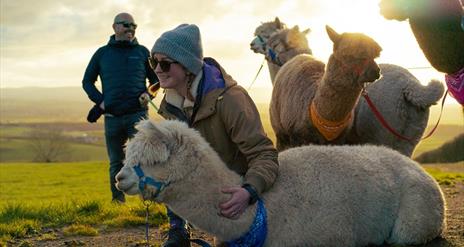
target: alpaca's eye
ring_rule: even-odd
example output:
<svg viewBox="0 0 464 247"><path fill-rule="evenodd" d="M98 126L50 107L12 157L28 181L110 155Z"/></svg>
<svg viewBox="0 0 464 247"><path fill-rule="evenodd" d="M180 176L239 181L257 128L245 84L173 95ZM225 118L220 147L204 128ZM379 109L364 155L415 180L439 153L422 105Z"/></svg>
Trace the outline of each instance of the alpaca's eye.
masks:
<svg viewBox="0 0 464 247"><path fill-rule="evenodd" d="M279 52L286 50L285 49L284 45L282 43L278 43L275 47L275 50Z"/></svg>
<svg viewBox="0 0 464 247"><path fill-rule="evenodd" d="M343 59L350 62L351 63L357 63L363 59L360 59L360 58L353 55L346 55L342 57L344 58Z"/></svg>
<svg viewBox="0 0 464 247"><path fill-rule="evenodd" d="M274 40L270 41L270 46L274 48L278 47L276 46L280 44L279 43L278 40Z"/></svg>

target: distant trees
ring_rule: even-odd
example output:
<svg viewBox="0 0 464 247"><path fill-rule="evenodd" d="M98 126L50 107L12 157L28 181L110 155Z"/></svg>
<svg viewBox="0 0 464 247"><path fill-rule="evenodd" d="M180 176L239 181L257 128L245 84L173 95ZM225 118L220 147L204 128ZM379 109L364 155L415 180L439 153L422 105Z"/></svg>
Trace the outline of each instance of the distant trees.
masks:
<svg viewBox="0 0 464 247"><path fill-rule="evenodd" d="M71 149L68 141L62 130L58 129L35 129L29 132L28 135L30 141L29 144L31 148L35 154L33 161L40 162L54 162L62 160L69 156Z"/></svg>
<svg viewBox="0 0 464 247"><path fill-rule="evenodd" d="M456 137L452 140L445 143L441 146L436 149L426 152L422 154L415 158L415 160L421 163L449 163L453 162L464 161L464 132Z"/></svg>

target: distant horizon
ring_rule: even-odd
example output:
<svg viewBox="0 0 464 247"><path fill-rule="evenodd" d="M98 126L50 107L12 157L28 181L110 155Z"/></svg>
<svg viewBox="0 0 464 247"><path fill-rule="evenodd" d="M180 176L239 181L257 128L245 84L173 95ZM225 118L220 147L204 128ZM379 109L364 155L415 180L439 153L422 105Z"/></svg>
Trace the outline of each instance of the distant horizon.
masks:
<svg viewBox="0 0 464 247"><path fill-rule="evenodd" d="M22 89L27 89L29 90L35 88L42 89L46 89L71 88L75 88L82 89L82 86L74 85L65 86L30 86L8 87L1 87L0 85L0 92L1 90ZM270 95L271 91L272 93L272 86L253 85L250 89L242 85L250 94L254 94L258 93L259 92L254 92L255 90L259 90L261 94L265 94L263 95L269 94L269 95L265 96L264 97L270 99ZM450 95L448 95L445 102L445 105L451 105L460 106L460 104ZM258 96L254 96L257 97L261 98L260 100L254 99L257 102L263 102L262 98L263 98L263 96ZM441 104L441 98L440 101L436 104ZM101 85L97 85L98 88Z"/></svg>

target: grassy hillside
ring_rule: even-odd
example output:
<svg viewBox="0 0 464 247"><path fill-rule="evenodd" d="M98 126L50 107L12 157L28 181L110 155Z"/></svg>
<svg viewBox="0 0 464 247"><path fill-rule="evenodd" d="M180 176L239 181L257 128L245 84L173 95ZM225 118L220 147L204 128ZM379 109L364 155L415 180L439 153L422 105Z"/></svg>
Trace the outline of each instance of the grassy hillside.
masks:
<svg viewBox="0 0 464 247"><path fill-rule="evenodd" d="M85 163L55 163L51 164L37 163L6 163L0 164L0 246L4 246L5 242L9 239L36 235L46 229L63 227L64 235L86 235L91 236L98 235L100 230L117 227L142 226L145 221L145 207L137 196L129 197L125 205L117 205L110 203L111 199L107 165L101 162L89 162ZM166 222L166 214L164 206L155 204L150 207L150 225L159 226ZM52 239L57 236L53 231L49 231L42 236L47 239Z"/></svg>
<svg viewBox="0 0 464 247"><path fill-rule="evenodd" d="M8 163L0 165L0 204L13 203L17 203L26 201L31 204L39 204L45 202L52 203L65 201L69 199L78 201L88 199L105 198L109 201L111 198L109 187L109 177L107 174L107 169L108 165L102 162L84 162L82 163L54 163L50 164L42 163Z"/></svg>
<svg viewBox="0 0 464 247"><path fill-rule="evenodd" d="M51 164L39 163L6 163L0 164L0 247L9 239L40 235L45 239L52 239L56 236L52 228L61 228L65 235L82 235L93 236L98 235L100 231L117 227L141 226L144 224L145 208L138 197L127 197L128 201L125 205L115 205L110 203L110 193L107 169L107 165L101 162L76 162L74 163L55 163ZM436 166L425 166L426 170L432 174L439 183L451 185L455 183L464 181L463 162L452 165L460 169L447 170ZM150 217L149 221L152 226L159 226L165 224L167 219L165 208L160 205L151 205L150 210Z"/></svg>
<svg viewBox="0 0 464 247"><path fill-rule="evenodd" d="M446 142L452 140L460 134L464 133L464 127L461 125L444 125L440 124L437 129L432 136L422 141L417 145L412 157L418 156L424 152L436 149L437 148ZM425 133L429 133L431 126L426 129Z"/></svg>

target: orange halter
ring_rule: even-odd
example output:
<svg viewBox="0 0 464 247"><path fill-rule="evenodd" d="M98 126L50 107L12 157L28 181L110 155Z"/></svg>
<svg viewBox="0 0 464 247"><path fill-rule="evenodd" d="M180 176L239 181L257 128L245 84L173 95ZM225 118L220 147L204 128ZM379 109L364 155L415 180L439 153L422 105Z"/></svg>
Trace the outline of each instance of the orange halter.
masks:
<svg viewBox="0 0 464 247"><path fill-rule="evenodd" d="M314 102L312 102L309 108L309 115L314 125L317 129L324 137L326 140L331 141L335 139L340 136L340 135L353 120L353 112L350 113L346 118L341 121L336 122L325 119L318 113L316 108Z"/></svg>

